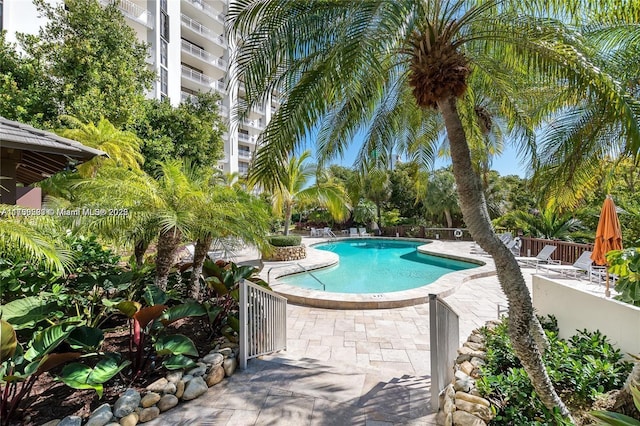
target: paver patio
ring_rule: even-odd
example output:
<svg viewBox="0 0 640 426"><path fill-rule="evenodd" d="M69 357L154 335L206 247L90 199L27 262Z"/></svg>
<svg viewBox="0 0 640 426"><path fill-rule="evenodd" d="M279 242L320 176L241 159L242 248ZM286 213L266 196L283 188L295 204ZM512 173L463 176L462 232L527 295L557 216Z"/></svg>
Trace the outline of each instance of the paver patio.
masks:
<svg viewBox="0 0 640 426"><path fill-rule="evenodd" d="M364 310L336 310L290 305L287 310L288 347L286 351L250 361L247 368L208 390L204 396L163 414L149 425L337 425L435 425L435 414L430 412L430 361L428 304L392 309ZM497 316L497 304L507 304L495 276L473 280L462 284L460 289L444 299L460 314L460 339L464 341L472 329ZM461 253L461 243L454 243L453 251ZM524 270L526 279L530 283L530 270Z"/></svg>

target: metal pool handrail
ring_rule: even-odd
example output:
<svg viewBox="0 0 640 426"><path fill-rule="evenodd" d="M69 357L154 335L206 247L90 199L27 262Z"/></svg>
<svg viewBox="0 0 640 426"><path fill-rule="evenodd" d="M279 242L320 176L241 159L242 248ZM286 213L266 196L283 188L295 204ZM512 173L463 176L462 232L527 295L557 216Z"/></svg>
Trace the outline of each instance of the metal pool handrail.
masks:
<svg viewBox="0 0 640 426"><path fill-rule="evenodd" d="M297 266L307 273L319 283L322 287L323 291L326 291L326 285L304 266L296 262L292 264ZM270 267L267 273L267 282L270 286L270 274L273 269L280 269L291 266L291 264L286 265Z"/></svg>

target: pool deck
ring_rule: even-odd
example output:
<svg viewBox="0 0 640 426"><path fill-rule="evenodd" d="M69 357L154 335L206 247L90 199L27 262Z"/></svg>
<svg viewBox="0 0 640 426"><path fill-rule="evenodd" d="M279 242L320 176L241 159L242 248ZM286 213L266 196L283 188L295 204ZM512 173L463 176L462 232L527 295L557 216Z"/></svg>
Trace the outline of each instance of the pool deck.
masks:
<svg viewBox="0 0 640 426"><path fill-rule="evenodd" d="M153 426L170 425L353 425L376 426L405 425L436 425L435 413L430 412L430 352L428 304L382 309L326 309L289 303L287 309L287 350L249 361L247 368L208 390L204 396L167 412L148 424ZM442 286L453 286L444 298L459 315L460 341L464 341L472 330L497 317L497 304L507 304L495 275L473 279L449 278ZM454 256L464 255L470 251L470 242L435 242L430 248ZM245 264L260 264L256 250L247 250L232 260ZM314 257L328 252L314 250L305 261L305 266L317 264L327 259ZM285 262L264 262L263 278L271 267ZM474 256L484 262L487 268L494 268L491 258ZM532 269L523 269L524 276L530 288ZM304 238L305 244L320 242L319 238Z"/></svg>

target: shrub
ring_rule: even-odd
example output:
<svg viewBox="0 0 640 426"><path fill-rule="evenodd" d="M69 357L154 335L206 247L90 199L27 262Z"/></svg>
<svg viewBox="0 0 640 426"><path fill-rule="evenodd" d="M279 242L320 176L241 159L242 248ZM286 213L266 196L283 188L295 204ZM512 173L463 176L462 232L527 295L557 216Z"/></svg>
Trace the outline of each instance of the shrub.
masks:
<svg viewBox="0 0 640 426"><path fill-rule="evenodd" d="M558 338L557 321L552 317L540 319L549 341L549 348L545 353L544 362L552 382L570 408L580 408L591 405L598 395L621 387L631 368L631 364L623 361L621 351L614 348L600 332L580 331L567 341ZM559 424L558 413L548 411L537 396L526 373L513 352L507 333L507 318L492 330L486 329L482 331L486 338L487 362L482 369L482 377L476 382L480 393L499 407L492 425L536 425Z"/></svg>
<svg viewBox="0 0 640 426"><path fill-rule="evenodd" d="M295 235L290 235L286 236L269 236L269 243L276 247L282 247L297 246L301 244L301 236Z"/></svg>

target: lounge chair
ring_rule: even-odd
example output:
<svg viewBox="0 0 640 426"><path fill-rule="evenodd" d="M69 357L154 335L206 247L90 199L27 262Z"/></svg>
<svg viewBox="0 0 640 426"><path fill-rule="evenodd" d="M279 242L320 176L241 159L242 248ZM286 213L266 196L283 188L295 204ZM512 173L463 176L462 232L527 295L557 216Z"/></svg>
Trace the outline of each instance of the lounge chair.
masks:
<svg viewBox="0 0 640 426"><path fill-rule="evenodd" d="M547 275L553 272L563 275L570 273L572 273L574 278L579 279L578 273L586 273L589 278L590 283L595 276L600 277L602 274L602 268L593 266L591 258L592 251L584 251L572 265L542 264L536 264L536 273L540 269L547 271Z"/></svg>
<svg viewBox="0 0 640 426"><path fill-rule="evenodd" d="M357 228L352 228L354 227L350 228L349 229L349 236L352 237L358 237L359 235Z"/></svg>
<svg viewBox="0 0 640 426"><path fill-rule="evenodd" d="M358 228L358 232L360 236L369 236L372 234L369 234L366 230L366 228L362 227L363 228Z"/></svg>
<svg viewBox="0 0 640 426"><path fill-rule="evenodd" d="M336 238L336 236L329 227L325 227L322 231L322 236L326 237L335 238Z"/></svg>
<svg viewBox="0 0 640 426"><path fill-rule="evenodd" d="M310 228L310 236L313 237L321 236L322 235L322 231L316 228L312 228L314 227Z"/></svg>
<svg viewBox="0 0 640 426"><path fill-rule="evenodd" d="M520 263L533 266L539 263L551 263L551 254L556 250L557 246L551 245L545 245L538 253L536 256L515 256L516 260Z"/></svg>

